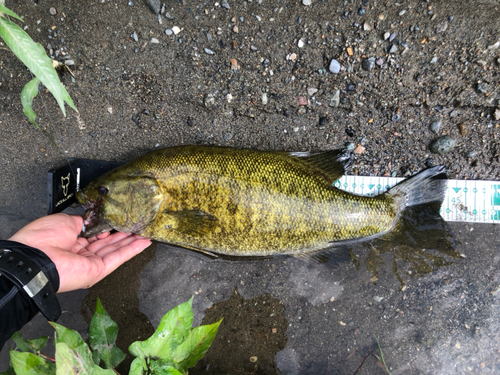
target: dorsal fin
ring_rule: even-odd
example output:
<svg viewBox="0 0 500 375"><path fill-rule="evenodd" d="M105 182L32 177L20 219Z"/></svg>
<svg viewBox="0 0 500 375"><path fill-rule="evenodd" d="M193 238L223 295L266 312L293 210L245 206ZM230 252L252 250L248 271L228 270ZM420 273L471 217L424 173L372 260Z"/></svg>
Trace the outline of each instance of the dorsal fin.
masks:
<svg viewBox="0 0 500 375"><path fill-rule="evenodd" d="M293 152L288 155L299 159L324 175L330 184L332 184L340 178L345 173L345 166L349 163L350 155L344 150L333 150L311 155L309 152Z"/></svg>

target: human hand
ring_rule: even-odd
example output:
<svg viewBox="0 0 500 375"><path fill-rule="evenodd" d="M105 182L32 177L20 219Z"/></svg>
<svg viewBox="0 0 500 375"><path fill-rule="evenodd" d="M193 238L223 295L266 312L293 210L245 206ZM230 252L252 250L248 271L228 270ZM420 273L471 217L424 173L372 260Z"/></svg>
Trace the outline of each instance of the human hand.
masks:
<svg viewBox="0 0 500 375"><path fill-rule="evenodd" d="M43 251L52 261L56 266L60 280L59 293L83 288L88 288L101 280L112 272L122 264L141 252L151 244L150 240L137 235L118 232L112 234L108 232L88 239L78 237L82 228L83 218L79 216L71 216L66 214L58 213L35 220L18 231L9 240L16 241Z"/></svg>

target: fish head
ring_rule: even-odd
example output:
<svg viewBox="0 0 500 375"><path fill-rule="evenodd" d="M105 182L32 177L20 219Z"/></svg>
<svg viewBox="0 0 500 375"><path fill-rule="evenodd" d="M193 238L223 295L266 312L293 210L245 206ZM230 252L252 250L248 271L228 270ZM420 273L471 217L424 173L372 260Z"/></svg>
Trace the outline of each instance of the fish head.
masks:
<svg viewBox="0 0 500 375"><path fill-rule="evenodd" d="M77 199L85 208L82 236L87 238L112 229L128 233L141 234L154 220L160 209L165 198L164 190L156 178L148 175L129 175L119 170L115 170L95 180L82 190L77 193Z"/></svg>

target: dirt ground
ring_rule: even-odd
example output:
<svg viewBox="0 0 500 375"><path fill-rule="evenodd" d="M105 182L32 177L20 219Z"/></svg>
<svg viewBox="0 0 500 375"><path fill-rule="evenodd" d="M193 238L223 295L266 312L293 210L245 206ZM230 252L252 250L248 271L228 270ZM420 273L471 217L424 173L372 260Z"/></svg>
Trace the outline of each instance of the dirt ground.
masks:
<svg viewBox="0 0 500 375"><path fill-rule="evenodd" d="M430 165L445 164L454 179L500 180L500 4L498 0L468 1L320 1L250 0L244 1L168 0L157 15L141 0L130 2L124 0L6 1L5 5L24 18L27 32L55 59L74 62L61 77L79 110L63 117L51 95L43 90L33 103L41 131L34 128L23 115L19 92L32 76L5 46L0 44L0 162L3 175L0 198L0 235L4 238L46 212L46 172L64 164L67 157L125 161L153 149L182 144L214 144L270 150L316 151L348 147L356 152L347 174L407 176ZM348 257L334 270L316 270L293 259L258 262L213 263L162 245L130 263L129 268L90 291L62 295L63 323L84 333L97 294L120 321L133 320L139 329L131 330L127 341L150 333L162 314L194 293L198 324L239 307L240 313L227 314L235 328L221 333L226 340L232 331L241 348L219 342L192 373L352 374L379 340L393 374L460 374L499 373L499 225L454 224L451 228L462 243L459 249L467 258L408 282L408 291L401 293L398 279L390 272L391 260L386 257L386 271L375 286L364 266L357 272ZM442 155L431 152L430 144L446 134L455 140L455 147ZM248 362L245 339L257 345L266 363ZM371 355L361 373L384 374ZM248 313L276 314L275 320L244 318ZM44 321L37 319L25 329L37 336ZM276 308L254 310L264 302ZM274 326L279 336L266 338ZM8 359L3 348L1 370Z"/></svg>

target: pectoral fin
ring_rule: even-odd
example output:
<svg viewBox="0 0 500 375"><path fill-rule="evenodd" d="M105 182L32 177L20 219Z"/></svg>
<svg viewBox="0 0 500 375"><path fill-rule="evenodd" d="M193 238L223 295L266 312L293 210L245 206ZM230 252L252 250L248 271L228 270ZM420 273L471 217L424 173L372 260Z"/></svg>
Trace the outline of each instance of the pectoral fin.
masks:
<svg viewBox="0 0 500 375"><path fill-rule="evenodd" d="M209 233L215 230L219 227L219 221L215 216L200 210L185 210L181 211L169 211L162 214L162 222L165 226L182 233L190 236L199 237Z"/></svg>

